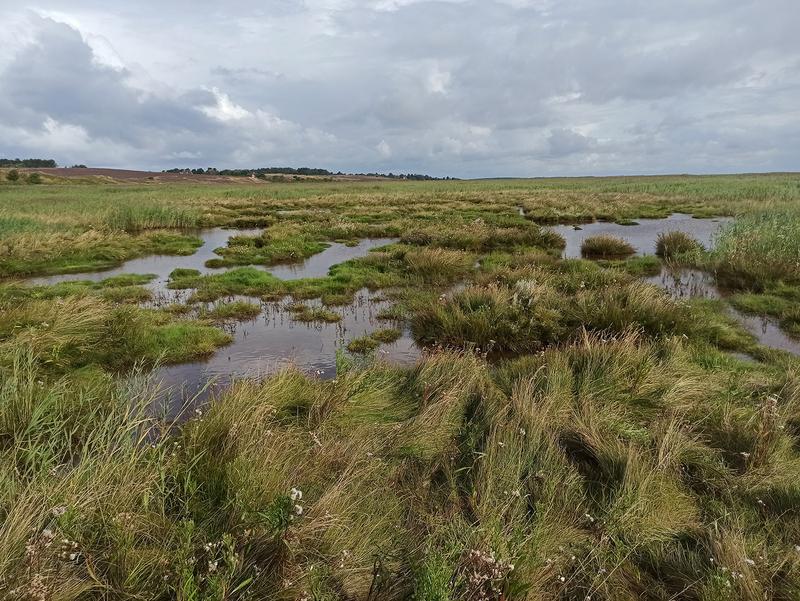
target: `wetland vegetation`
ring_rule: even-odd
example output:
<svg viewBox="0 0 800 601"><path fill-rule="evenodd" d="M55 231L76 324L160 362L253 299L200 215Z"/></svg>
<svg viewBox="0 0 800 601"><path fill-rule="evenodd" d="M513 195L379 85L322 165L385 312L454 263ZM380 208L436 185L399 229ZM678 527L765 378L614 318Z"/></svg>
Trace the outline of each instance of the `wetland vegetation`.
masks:
<svg viewBox="0 0 800 601"><path fill-rule="evenodd" d="M767 175L415 182L377 180L216 185L108 183L90 178L32 186L0 178L0 599L116 600L377 599L454 600L797 599L800 594L800 365L795 354L774 348L738 315L764 316L790 339L800 332L800 175ZM206 398L161 415L165 393L158 378L210 360L234 373L237 344L251 344L258 354L286 341L316 355L329 332L335 332L334 373L319 374L299 356L258 377L233 377ZM657 280L671 270L698 273L715 294L678 295ZM174 263L160 273L129 271L150 255L172 256ZM391 348L405 341L417 350L402 363L392 361Z"/></svg>

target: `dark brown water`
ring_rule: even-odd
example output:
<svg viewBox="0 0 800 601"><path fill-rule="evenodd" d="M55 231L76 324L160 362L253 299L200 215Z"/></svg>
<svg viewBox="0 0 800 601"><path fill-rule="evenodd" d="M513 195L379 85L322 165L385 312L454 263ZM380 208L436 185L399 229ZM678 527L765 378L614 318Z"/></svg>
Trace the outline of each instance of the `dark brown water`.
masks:
<svg viewBox="0 0 800 601"><path fill-rule="evenodd" d="M732 220L728 217L723 217L708 219L696 219L686 214L676 213L664 219L639 219L636 225L623 225L611 222L595 222L578 225L580 226L566 225L549 226L551 230L556 232L564 238L566 245L562 255L565 258L580 258L581 245L586 238L602 234L617 236L626 240L634 247L637 255L654 254L657 237L661 233L672 231L680 231L691 235L707 248L713 245L714 237L722 225Z"/></svg>

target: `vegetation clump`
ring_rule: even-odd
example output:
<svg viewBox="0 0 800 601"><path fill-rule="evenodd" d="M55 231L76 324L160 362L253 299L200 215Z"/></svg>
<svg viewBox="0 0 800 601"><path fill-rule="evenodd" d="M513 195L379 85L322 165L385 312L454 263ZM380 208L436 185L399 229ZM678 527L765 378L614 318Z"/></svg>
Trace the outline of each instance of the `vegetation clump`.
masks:
<svg viewBox="0 0 800 601"><path fill-rule="evenodd" d="M214 321L242 321L256 318L261 312L261 306L250 302L237 300L229 302L217 302L209 309L201 311L201 316Z"/></svg>
<svg viewBox="0 0 800 601"><path fill-rule="evenodd" d="M704 250L702 245L694 238L685 232L679 231L672 231L659 234L656 240L656 255L664 259L673 259L682 255L687 255Z"/></svg>
<svg viewBox="0 0 800 601"><path fill-rule="evenodd" d="M357 354L367 354L372 352L383 344L390 344L396 341L402 336L402 332L398 329L394 328L386 328L377 330L366 335L350 340L346 347L349 352Z"/></svg>
<svg viewBox="0 0 800 601"><path fill-rule="evenodd" d="M317 322L334 323L339 322L342 318L340 314L323 307L313 306L300 302L295 302L287 305L286 309L292 314L292 318L297 321L310 323L311 322Z"/></svg>
<svg viewBox="0 0 800 601"><path fill-rule="evenodd" d="M762 290L772 284L781 282L800 283L800 211L795 206L755 212L740 216L721 230L709 258L709 265L718 279L727 287L739 289Z"/></svg>
<svg viewBox="0 0 800 601"><path fill-rule="evenodd" d="M581 248L581 255L586 258L593 259L618 259L626 257L635 253L634 247L626 241L620 238L610 235L602 234L586 238L582 243Z"/></svg>
<svg viewBox="0 0 800 601"><path fill-rule="evenodd" d="M6 348L0 409L4 490L1 582L6 590L21 595L35 589L76 601L95 589L143 598L179 597L189 590L196 598L301 598L306 590L329 599L367 598L372 590L448 599L509 598L523 589L529 598L635 598L648 590L707 599L722 595L789 598L800 584L795 546L800 527L793 508L800 474L793 428L799 386L795 373L740 363L678 339L651 340L629 333L618 336L585 335L568 345L507 361L493 370L478 357L446 352L431 355L409 370L376 365L342 372L334 381L319 381L289 369L261 382L242 381L177 431L162 430L145 412L153 397L146 389L118 387L98 370L52 379L49 365L22 347Z"/></svg>

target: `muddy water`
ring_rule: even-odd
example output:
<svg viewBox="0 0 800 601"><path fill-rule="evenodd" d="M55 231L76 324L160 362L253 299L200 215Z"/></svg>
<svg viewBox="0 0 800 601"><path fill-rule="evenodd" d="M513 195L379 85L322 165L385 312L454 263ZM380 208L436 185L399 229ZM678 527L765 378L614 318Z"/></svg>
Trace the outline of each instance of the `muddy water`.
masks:
<svg viewBox="0 0 800 601"><path fill-rule="evenodd" d="M578 226L566 225L553 226L549 228L562 236L566 243L562 256L566 258L579 258L581 245L586 238L602 234L617 236L626 240L635 248L638 255L654 254L657 237L660 233L672 231L681 231L694 237L707 248L713 245L714 237L722 225L731 221L731 218L723 217L708 219L696 219L686 214L676 213L664 219L638 219L636 225L625 225L609 222L597 222L582 224Z"/></svg>
<svg viewBox="0 0 800 601"><path fill-rule="evenodd" d="M380 329L394 327L404 333L395 343L382 345L377 352L377 356L394 364L412 364L420 357L420 350L402 323L377 319L378 312L392 304L376 294L363 289L357 294L354 302L346 307L329 307L343 318L337 323L304 323L293 320L291 313L284 309L285 301L274 303L262 303L262 314L252 321L238 322L225 328L234 338L233 343L218 350L213 356L201 361L164 367L154 374L154 382L160 382L162 388L170 390L167 409L168 417L174 418L176 413L187 401L202 403L215 391L225 387L233 380L248 377L262 377L288 365L293 364L307 373L326 379L336 377L336 350L344 347L348 341ZM238 300L259 301L237 296ZM317 300L308 305L320 305Z"/></svg>

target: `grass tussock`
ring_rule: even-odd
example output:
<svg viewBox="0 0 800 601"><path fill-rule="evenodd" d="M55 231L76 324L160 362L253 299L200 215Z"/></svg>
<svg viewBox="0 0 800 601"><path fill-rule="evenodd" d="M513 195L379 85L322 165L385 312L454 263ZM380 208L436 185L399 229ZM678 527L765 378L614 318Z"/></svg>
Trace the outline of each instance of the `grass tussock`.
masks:
<svg viewBox="0 0 800 601"><path fill-rule="evenodd" d="M753 349L753 339L727 315L721 305L712 301L679 302L670 298L654 286L635 280L626 280L624 274L601 268L587 270L579 263L579 269L561 274L540 270L527 271L525 279L516 279L513 283L472 286L437 299L422 295L412 303L410 320L413 334L424 345L479 350L490 354L529 353L570 340L583 329L620 334L634 328L652 337L679 335L713 344L722 348L747 352Z"/></svg>
<svg viewBox="0 0 800 601"><path fill-rule="evenodd" d="M346 348L349 352L357 354L367 354L374 351L383 344L391 344L401 338L402 332L395 328L386 328L377 330L369 334L350 340L346 346Z"/></svg>
<svg viewBox="0 0 800 601"><path fill-rule="evenodd" d="M634 254L635 250L632 245L623 239L610 235L602 234L586 238L581 245L581 255L586 258L593 259L620 259Z"/></svg>
<svg viewBox="0 0 800 601"><path fill-rule="evenodd" d="M696 254L704 250L703 246L694 238L690 235L681 231L672 231L659 234L656 240L656 255L664 259L674 259L684 255Z"/></svg>
<svg viewBox="0 0 800 601"><path fill-rule="evenodd" d="M215 321L241 321L254 319L261 313L262 309L260 305L251 302L243 301L232 301L230 302L217 302L211 308L201 311L201 317Z"/></svg>
<svg viewBox="0 0 800 601"><path fill-rule="evenodd" d="M341 321L342 317L340 314L324 307L317 306L313 306L300 302L287 304L287 310L292 314L292 318L297 321L309 323L314 322L335 323Z"/></svg>
<svg viewBox="0 0 800 601"><path fill-rule="evenodd" d="M800 588L800 376L796 359L763 349L728 314L723 300L678 301L638 279L660 267L659 258L608 255L592 261L559 259L562 240L535 223L601 219L625 223L678 210L700 215L741 213L748 228L724 230L721 246L692 260L748 285L730 300L740 309L777 316L789 328L798 300L792 247L797 176L607 178L493 182L275 182L262 186L163 186L153 202L153 186L81 186L79 193L44 178L41 186L2 182L0 193L0 275L83 270L154 252L190 253L200 241L172 228L195 224L264 226L261 235L236 237L219 253L218 264L240 267L212 275L179 268L170 275L170 288L193 290L190 301L219 301L198 311L190 302L155 310L142 307L148 275L27 288L7 281L0 290L0 599L166 599L193 601L405 599L454 601L694 599L795 599ZM259 306L220 298L241 295L280 301L289 295L295 315L313 321L337 314L324 306L348 303L362 289L382 289L394 305L380 316L408 322L416 339L429 346L416 365L402 368L339 353L335 380L320 380L290 368L262 379L236 381L183 424L163 424L152 416L163 400L145 370L155 364L200 359L231 339L213 323L254 316ZM398 242L332 268L326 277L286 281L244 264L304 258L335 239L350 244L367 236L401 238ZM394 327L350 340L349 351L368 353L403 336ZM685 257L685 240L665 236L663 258ZM753 362L729 351L751 353Z"/></svg>

